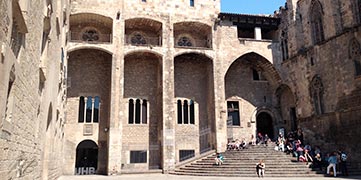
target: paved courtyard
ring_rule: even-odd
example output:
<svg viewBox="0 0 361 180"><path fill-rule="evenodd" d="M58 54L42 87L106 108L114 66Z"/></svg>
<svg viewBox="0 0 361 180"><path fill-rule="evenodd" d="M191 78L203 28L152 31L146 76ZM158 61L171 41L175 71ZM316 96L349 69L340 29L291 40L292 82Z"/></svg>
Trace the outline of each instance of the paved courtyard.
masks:
<svg viewBox="0 0 361 180"><path fill-rule="evenodd" d="M110 176L89 175L85 176L63 176L58 179L61 180L186 180L237 180L258 179L260 178L256 177L209 177L187 176L166 175L164 174L130 174L132 175ZM312 177L314 178L306 177L287 177L283 178L277 177L264 177L263 179L277 180L281 179L288 180L309 180L330 179L361 179L361 176L354 176L352 177L336 177L338 178L330 177Z"/></svg>

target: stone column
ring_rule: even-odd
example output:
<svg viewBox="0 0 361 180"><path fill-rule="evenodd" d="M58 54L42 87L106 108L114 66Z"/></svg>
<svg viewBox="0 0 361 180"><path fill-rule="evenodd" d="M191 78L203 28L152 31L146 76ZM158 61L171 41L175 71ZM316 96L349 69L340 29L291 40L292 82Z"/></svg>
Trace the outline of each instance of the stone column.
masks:
<svg viewBox="0 0 361 180"><path fill-rule="evenodd" d="M260 27L255 27L254 31L255 35L255 39L258 40L262 40L262 36L261 29Z"/></svg>
<svg viewBox="0 0 361 180"><path fill-rule="evenodd" d="M113 48L112 71L111 85L110 104L110 120L108 134L109 132L108 147L109 148L108 155L108 175L115 175L121 173L121 162L122 142L122 138L121 134L122 130L120 107L122 103L122 98L124 91L123 85L124 57L123 51L124 37L124 32L118 29L124 29L124 21L120 15L120 19L116 19L117 15L117 12L115 12L113 22Z"/></svg>
<svg viewBox="0 0 361 180"><path fill-rule="evenodd" d="M174 38L172 25L171 18L167 16L167 19L163 27L163 39L164 45L167 50L163 59L163 74L162 72L163 80L163 131L162 144L163 158L163 162L162 164L164 173L167 173L175 168L175 122L174 98L174 52L173 54L174 48Z"/></svg>
<svg viewBox="0 0 361 180"><path fill-rule="evenodd" d="M221 42L222 32L221 34L222 28L218 28L214 32L214 37L215 35L214 42L215 57L214 62L214 82L215 104L215 122L216 144L216 152L222 152L226 150L227 140L227 110L225 98L225 75L229 67L224 67L224 59L227 59L227 57L224 57L224 53L217 53L222 52L219 48Z"/></svg>

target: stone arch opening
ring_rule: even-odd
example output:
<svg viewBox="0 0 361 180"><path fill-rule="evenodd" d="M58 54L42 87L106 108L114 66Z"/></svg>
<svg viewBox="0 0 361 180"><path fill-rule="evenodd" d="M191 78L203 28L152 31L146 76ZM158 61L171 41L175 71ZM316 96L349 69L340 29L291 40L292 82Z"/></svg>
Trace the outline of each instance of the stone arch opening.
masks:
<svg viewBox="0 0 361 180"><path fill-rule="evenodd" d="M256 121L256 130L257 134L260 133L264 136L267 134L269 138L273 140L275 136L274 135L274 128L273 117L267 112L261 112L257 114Z"/></svg>
<svg viewBox="0 0 361 180"><path fill-rule="evenodd" d="M102 42L102 43L106 42L108 43L112 42L112 34L113 22L111 18L97 14L89 13L78 13L80 14L75 14L71 15L69 20L70 24L70 41L77 42L86 42L91 43Z"/></svg>
<svg viewBox="0 0 361 180"><path fill-rule="evenodd" d="M144 18L131 18L133 19L129 19L125 20L125 40L126 44L137 45L146 45L161 46L162 44L162 24L161 22L150 19Z"/></svg>
<svg viewBox="0 0 361 180"><path fill-rule="evenodd" d="M108 146L109 133L104 129L108 129L110 125L111 94L112 64L112 55L104 51L93 49L82 49L69 52L67 85L68 88L67 93L67 115L68 123L74 124L74 127L80 128L78 130L83 132L85 135L94 137L94 141L99 142L99 156L97 169L97 173L102 174L107 174L108 154ZM72 154L73 158L76 154Z"/></svg>
<svg viewBox="0 0 361 180"><path fill-rule="evenodd" d="M180 152L184 149L180 149L190 142L195 142L192 144L195 154L202 153L215 147L215 139L211 133L215 131L214 98L214 92L213 63L212 59L205 55L196 53L187 53L176 56L174 59L174 71L175 105L177 104L177 100L181 100L182 102L183 107L179 112L184 112L189 113L189 117L195 116L195 123L194 125L190 123L176 126L176 142L180 142L175 149ZM195 137L191 136L184 137L184 130L190 130L192 134L197 134L199 137L199 142L194 141ZM196 106L190 106L189 102L197 102Z"/></svg>
<svg viewBox="0 0 361 180"><path fill-rule="evenodd" d="M94 141L90 140L85 140L81 142L77 145L76 151L75 174L78 175L83 175L94 174L97 172L98 164L98 146Z"/></svg>
<svg viewBox="0 0 361 180"><path fill-rule="evenodd" d="M276 88L278 87L281 80L280 76L271 63L267 59L260 55L252 52L242 55L233 62L228 69L225 75L225 98L227 106L227 130L228 138L231 139L247 138L256 131L256 126L254 123L253 117L256 119L254 112L261 108L262 109L266 107L271 108L275 106L275 97L274 93Z"/></svg>
<svg viewBox="0 0 361 180"><path fill-rule="evenodd" d="M294 131L297 130L298 122L297 124L296 106L296 102L295 97L292 91L289 86L283 84L276 90L276 94L278 102L278 106L280 107L280 111L283 121L284 127L285 125L286 130L290 131Z"/></svg>
<svg viewBox="0 0 361 180"><path fill-rule="evenodd" d="M128 123L123 125L132 129L132 135L123 137L123 142L137 142L127 147L134 154L129 157L131 163L137 162L134 158L140 154L136 153L144 154L144 158L141 163L145 163L143 168L153 169L157 169L161 168L161 141L163 125L162 118L163 113L162 106L162 94L163 90L162 79L162 56L153 52L145 51L136 51L125 55L124 60L124 98L126 103L124 108L128 108L127 113L124 117L124 121ZM142 138L135 136L136 134ZM130 133L126 131L123 133ZM148 154L143 152L149 152ZM132 168L133 166L128 167Z"/></svg>
<svg viewBox="0 0 361 180"><path fill-rule="evenodd" d="M175 47L197 47L212 48L212 29L209 25L198 22L180 22L174 24L174 41Z"/></svg>

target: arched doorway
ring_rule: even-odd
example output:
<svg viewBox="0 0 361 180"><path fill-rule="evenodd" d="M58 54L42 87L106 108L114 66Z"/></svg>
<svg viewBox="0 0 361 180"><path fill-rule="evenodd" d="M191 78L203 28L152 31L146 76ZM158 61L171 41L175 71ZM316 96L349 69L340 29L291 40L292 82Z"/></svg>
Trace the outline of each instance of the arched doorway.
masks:
<svg viewBox="0 0 361 180"><path fill-rule="evenodd" d="M76 162L75 166L76 170L76 175L80 175L95 174L96 170L97 170L98 158L98 147L96 143L94 141L90 140L85 140L81 142L80 142L76 150Z"/></svg>
<svg viewBox="0 0 361 180"><path fill-rule="evenodd" d="M268 113L264 112L262 112L257 115L256 122L257 134L260 133L263 135L267 134L268 135L270 139L274 139L274 135L273 124L272 116Z"/></svg>

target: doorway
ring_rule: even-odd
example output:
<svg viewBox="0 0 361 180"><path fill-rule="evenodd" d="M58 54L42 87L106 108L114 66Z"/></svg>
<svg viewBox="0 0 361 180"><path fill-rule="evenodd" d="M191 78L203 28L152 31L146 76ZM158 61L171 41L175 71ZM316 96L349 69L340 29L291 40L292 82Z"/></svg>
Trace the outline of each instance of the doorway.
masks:
<svg viewBox="0 0 361 180"><path fill-rule="evenodd" d="M256 122L257 134L260 133L264 136L266 133L272 141L274 139L274 135L273 122L272 118L270 114L265 112L262 112L257 115Z"/></svg>
<svg viewBox="0 0 361 180"><path fill-rule="evenodd" d="M76 150L76 162L75 167L76 175L82 175L95 174L97 169L98 157L98 147L96 143L94 141L90 140L85 140L81 142L80 142Z"/></svg>

